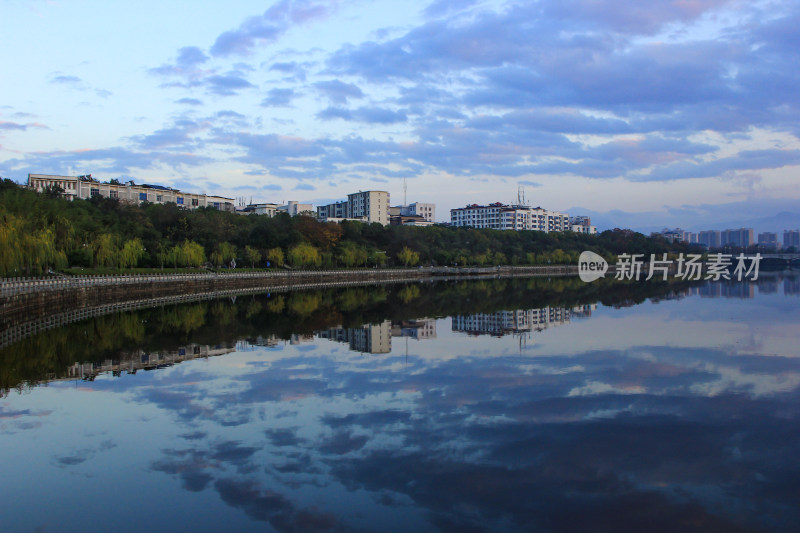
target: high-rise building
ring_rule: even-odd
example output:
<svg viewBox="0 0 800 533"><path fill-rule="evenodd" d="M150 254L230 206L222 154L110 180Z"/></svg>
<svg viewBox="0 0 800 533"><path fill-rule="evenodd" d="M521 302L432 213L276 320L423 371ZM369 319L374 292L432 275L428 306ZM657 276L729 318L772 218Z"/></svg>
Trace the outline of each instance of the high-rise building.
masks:
<svg viewBox="0 0 800 533"><path fill-rule="evenodd" d="M721 232L720 236L721 240L721 245L724 246L729 245L739 247L746 247L754 244L754 237L753 239L754 232L752 228L740 228L738 229L727 229Z"/></svg>
<svg viewBox="0 0 800 533"><path fill-rule="evenodd" d="M758 245L765 248L772 249L777 249L779 244L778 239L778 234L773 232L764 232L758 234Z"/></svg>
<svg viewBox="0 0 800 533"><path fill-rule="evenodd" d="M697 235L697 243L702 244L709 248L718 248L721 244L721 232L716 230L710 230L706 231L700 231Z"/></svg>
<svg viewBox="0 0 800 533"><path fill-rule="evenodd" d="M791 247L800 248L800 230L794 229L796 230L785 230L783 234L783 247L787 248Z"/></svg>

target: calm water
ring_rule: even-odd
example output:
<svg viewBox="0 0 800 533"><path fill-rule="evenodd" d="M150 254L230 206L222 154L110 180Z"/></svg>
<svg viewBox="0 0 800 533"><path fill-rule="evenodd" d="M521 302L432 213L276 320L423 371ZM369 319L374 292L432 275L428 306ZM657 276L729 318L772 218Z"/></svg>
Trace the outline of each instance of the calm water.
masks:
<svg viewBox="0 0 800 533"><path fill-rule="evenodd" d="M3 531L220 531L788 531L800 529L800 327L800 278L764 276L758 284L699 285L583 284L577 280L507 280L407 285L238 297L108 316L50 331L0 351L3 396L0 400L0 513Z"/></svg>

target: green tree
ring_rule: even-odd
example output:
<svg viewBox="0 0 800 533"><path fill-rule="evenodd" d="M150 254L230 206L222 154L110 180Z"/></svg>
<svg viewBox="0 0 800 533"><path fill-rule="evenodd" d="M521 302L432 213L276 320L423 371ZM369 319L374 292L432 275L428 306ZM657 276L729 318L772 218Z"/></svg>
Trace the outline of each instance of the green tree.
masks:
<svg viewBox="0 0 800 533"><path fill-rule="evenodd" d="M265 258L272 264L279 267L284 265L284 254L282 248L272 248L267 250Z"/></svg>
<svg viewBox="0 0 800 533"><path fill-rule="evenodd" d="M403 263L406 267L413 266L417 264L419 260L419 254L406 246L405 245L397 255L398 260Z"/></svg>
<svg viewBox="0 0 800 533"><path fill-rule="evenodd" d="M262 256L258 249L247 245L245 247L245 255L247 259L251 262L251 268L254 268L256 264L261 261Z"/></svg>
<svg viewBox="0 0 800 533"><path fill-rule="evenodd" d="M306 243L301 243L294 246L288 251L288 259L292 266L299 267L318 267L322 261L321 255L316 247Z"/></svg>
<svg viewBox="0 0 800 533"><path fill-rule="evenodd" d="M126 241L119 253L119 266L122 268L127 268L136 267L145 254L145 250L141 240L137 236L136 238Z"/></svg>
<svg viewBox="0 0 800 533"><path fill-rule="evenodd" d="M119 255L119 251L117 243L117 235L109 233L103 233L96 238L93 245L95 265L103 267L114 267L118 263Z"/></svg>

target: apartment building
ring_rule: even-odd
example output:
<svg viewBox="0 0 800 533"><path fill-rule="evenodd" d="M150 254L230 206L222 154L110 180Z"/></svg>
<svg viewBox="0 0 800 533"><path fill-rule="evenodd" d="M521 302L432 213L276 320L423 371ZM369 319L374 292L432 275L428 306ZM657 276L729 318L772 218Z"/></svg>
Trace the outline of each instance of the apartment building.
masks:
<svg viewBox="0 0 800 533"><path fill-rule="evenodd" d="M555 232L566 231L571 228L568 214L545 210L540 207L533 208L525 205L509 205L498 202L487 205L470 204L463 208L451 209L451 225L458 227L467 227L510 230L534 230L548 232Z"/></svg>
<svg viewBox="0 0 800 533"><path fill-rule="evenodd" d="M721 245L730 245L740 247L746 247L754 244L754 230L751 228L740 228L738 229L726 229L720 233L721 241Z"/></svg>
<svg viewBox="0 0 800 533"><path fill-rule="evenodd" d="M385 226L389 224L389 193L385 191L361 191L349 195L347 200L317 207L317 218L322 221L351 219L369 223L377 222Z"/></svg>
<svg viewBox="0 0 800 533"><path fill-rule="evenodd" d="M574 232L586 234L596 234L597 230L596 226L591 225L591 220L589 216L580 215L582 216L575 216L569 218L569 223L570 229Z"/></svg>
<svg viewBox="0 0 800 533"><path fill-rule="evenodd" d="M800 248L800 230L794 229L796 230L784 230L783 237L783 247L788 248L793 247Z"/></svg>

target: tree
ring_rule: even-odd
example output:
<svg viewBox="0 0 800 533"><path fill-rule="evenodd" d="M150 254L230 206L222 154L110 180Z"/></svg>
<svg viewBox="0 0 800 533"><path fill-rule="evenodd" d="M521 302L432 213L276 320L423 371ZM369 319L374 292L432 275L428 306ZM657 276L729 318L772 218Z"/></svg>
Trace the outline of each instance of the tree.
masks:
<svg viewBox="0 0 800 533"><path fill-rule="evenodd" d="M307 243L301 243L290 248L288 255L289 262L296 267L301 267L318 266L322 263L322 258L317 248Z"/></svg>
<svg viewBox="0 0 800 533"><path fill-rule="evenodd" d="M283 266L284 262L284 254L282 248L274 248L267 250L265 259L276 266Z"/></svg>
<svg viewBox="0 0 800 533"><path fill-rule="evenodd" d="M119 252L117 242L117 235L109 233L103 233L95 239L93 248L94 250L95 265L103 267L114 267L117 263Z"/></svg>
<svg viewBox="0 0 800 533"><path fill-rule="evenodd" d="M256 263L259 263L261 260L262 254L255 248L248 245L245 248L245 255L247 259L251 262L251 268L254 268Z"/></svg>
<svg viewBox="0 0 800 533"><path fill-rule="evenodd" d="M228 263L236 257L236 247L229 242L223 242L218 244L214 252L211 253L210 257L213 264L218 267Z"/></svg>
<svg viewBox="0 0 800 533"><path fill-rule="evenodd" d="M397 258L407 267L416 265L419 260L419 254L406 246L404 246L401 251L397 254Z"/></svg>
<svg viewBox="0 0 800 533"><path fill-rule="evenodd" d="M141 240L139 237L126 241L119 253L119 266L122 268L127 268L136 267L145 254L145 250Z"/></svg>
<svg viewBox="0 0 800 533"><path fill-rule="evenodd" d="M350 242L346 242L339 246L337 250L339 261L348 267L357 266L362 266L367 261L368 255L366 251L361 247Z"/></svg>

